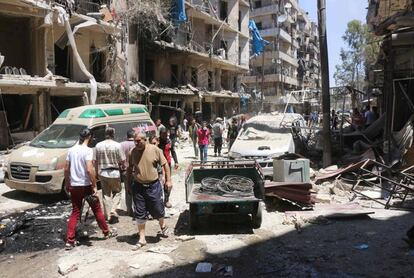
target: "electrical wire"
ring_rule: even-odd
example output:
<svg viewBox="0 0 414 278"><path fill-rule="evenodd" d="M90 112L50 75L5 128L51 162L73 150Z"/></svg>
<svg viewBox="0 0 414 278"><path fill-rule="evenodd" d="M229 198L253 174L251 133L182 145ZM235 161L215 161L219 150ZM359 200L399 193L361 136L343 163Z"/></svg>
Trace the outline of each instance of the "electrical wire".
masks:
<svg viewBox="0 0 414 278"><path fill-rule="evenodd" d="M209 177L207 177L201 180L201 185L199 189L199 193L218 195L226 197L250 197L254 196L254 182L249 178L241 176L235 175L228 175L220 179Z"/></svg>

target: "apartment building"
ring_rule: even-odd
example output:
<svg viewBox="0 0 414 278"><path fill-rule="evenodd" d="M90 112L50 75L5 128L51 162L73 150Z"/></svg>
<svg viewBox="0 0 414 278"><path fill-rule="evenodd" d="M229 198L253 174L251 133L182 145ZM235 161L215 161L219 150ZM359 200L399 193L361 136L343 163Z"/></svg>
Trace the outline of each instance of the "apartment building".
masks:
<svg viewBox="0 0 414 278"><path fill-rule="evenodd" d="M154 41L146 41L140 49L140 81L149 86L154 82L150 90L154 117L161 117L164 121L172 114L193 113L201 111L205 120L213 119L217 116L226 117L239 113L240 103L241 77L248 71L249 63L249 32L248 28L249 14L249 3L245 0L187 0L185 4L186 21L173 24L173 30L167 38L163 37L158 38Z"/></svg>
<svg viewBox="0 0 414 278"><path fill-rule="evenodd" d="M413 74L414 68L413 64L414 50L414 34L413 30L414 24L414 0L368 0L367 21L368 25L373 33L378 36L375 39L380 42L380 50L375 65L371 65L371 70L369 74L369 89L368 93L372 96L377 96L377 103L380 111L386 114L385 138L389 140L393 132L401 130L406 123L410 120L412 123L412 118L414 106L414 78Z"/></svg>
<svg viewBox="0 0 414 278"><path fill-rule="evenodd" d="M268 111L279 110L285 105L288 99L287 95L290 91L314 89L319 88L320 74L318 35L317 25L313 22L311 22L306 12L300 8L296 0L254 0L253 7L249 17L254 20L263 38L270 43L265 48L264 55L253 57L250 61L250 71L248 75L244 76L243 81L250 89L255 89L263 92L264 97L263 108Z"/></svg>
<svg viewBox="0 0 414 278"><path fill-rule="evenodd" d="M47 127L64 109L75 106L82 105L91 101L91 86L89 72L97 83L97 102L102 102L111 95L112 90L110 82L111 75L107 68L107 63L111 48L111 37L120 33L120 29L112 23L109 8L110 1L106 1L107 6L102 6L104 1L28 0L0 0L0 56L0 111L0 128L3 140L0 145L4 147L11 143L10 135L17 136L22 133L29 138ZM70 26L74 33L74 40L80 60L75 59L74 47L71 43L64 25L63 17L59 16L62 11L67 12ZM87 71L83 70L79 62L83 64Z"/></svg>

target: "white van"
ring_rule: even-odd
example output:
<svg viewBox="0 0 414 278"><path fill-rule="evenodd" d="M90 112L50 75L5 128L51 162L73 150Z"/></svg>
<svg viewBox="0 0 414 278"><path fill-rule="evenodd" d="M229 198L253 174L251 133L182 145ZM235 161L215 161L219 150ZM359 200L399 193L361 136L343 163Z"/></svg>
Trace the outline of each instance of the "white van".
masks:
<svg viewBox="0 0 414 278"><path fill-rule="evenodd" d="M156 127L151 119L147 109L144 105L134 104L103 104L99 105L92 105L73 108L63 111L53 123L36 137L27 145L15 150L9 155L7 169L5 176L5 183L9 188L25 191L44 194L64 193L64 168L68 149L77 143L80 131L85 128L90 128L93 133L94 139L91 146L93 147L99 142L104 140L104 133L106 126L115 127L115 140L119 142L125 140L127 131L133 128L142 128L148 133L155 134Z"/></svg>
<svg viewBox="0 0 414 278"><path fill-rule="evenodd" d="M292 113L273 113L269 114L263 114L250 118L241 129L229 152L230 159L255 159L261 166L266 177L273 178L273 158L288 153L294 153L299 151L300 146L293 136L294 132L303 138L307 136L306 125L304 119L300 114Z"/></svg>

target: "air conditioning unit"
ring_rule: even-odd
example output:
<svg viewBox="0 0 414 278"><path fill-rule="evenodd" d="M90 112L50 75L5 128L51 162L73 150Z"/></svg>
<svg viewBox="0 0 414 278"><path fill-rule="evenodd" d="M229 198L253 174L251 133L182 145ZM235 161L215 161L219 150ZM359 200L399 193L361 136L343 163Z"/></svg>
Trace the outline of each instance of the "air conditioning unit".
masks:
<svg viewBox="0 0 414 278"><path fill-rule="evenodd" d="M310 164L309 159L302 159L290 160L276 159L276 157L273 161L273 181L280 182L297 182L310 183L310 173L309 175Z"/></svg>

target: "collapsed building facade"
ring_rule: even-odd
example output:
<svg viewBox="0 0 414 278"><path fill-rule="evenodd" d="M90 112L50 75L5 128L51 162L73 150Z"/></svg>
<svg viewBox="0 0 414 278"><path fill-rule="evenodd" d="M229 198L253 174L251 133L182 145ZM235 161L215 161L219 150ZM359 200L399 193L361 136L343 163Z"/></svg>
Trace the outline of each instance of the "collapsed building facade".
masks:
<svg viewBox="0 0 414 278"><path fill-rule="evenodd" d="M0 145L5 148L12 142L12 137L17 138L21 137L29 139L50 125L53 120L66 108L87 104L93 102L104 102L105 98L109 99L115 83L114 74L108 68L108 61L112 55L116 59L118 55L115 46L115 38L120 32L120 28L114 24L109 8L109 0L106 7L102 1L47 1L18 0L9 1L1 0L0 5L0 95L1 99L0 126L2 141ZM73 32L73 36L67 30L68 25ZM71 44L71 35L74 39ZM64 25L67 18L68 24Z"/></svg>
<svg viewBox="0 0 414 278"><path fill-rule="evenodd" d="M376 64L372 65L372 69L369 75L370 87L380 92L378 99L379 106L386 116L385 127L385 139L391 139L393 132L400 131L408 122L412 122L412 116L414 113L414 97L413 93L414 87L414 69L413 65L414 49L414 33L412 30L414 26L414 1L410 0L370 0L368 10L367 21L372 31L376 34L378 39L381 40L380 53ZM412 131L406 135L412 137Z"/></svg>
<svg viewBox="0 0 414 278"><path fill-rule="evenodd" d="M263 105L264 109L269 111L278 110L285 106L289 98L288 92L300 90L311 90L320 88L320 73L318 33L317 26L314 22L311 22L306 12L298 6L298 1L294 0L281 1L269 0L262 0L258 1L253 1L253 5L250 17L254 21L262 36L269 43L264 50L264 54L251 59L250 71L249 75L244 76L243 81L249 88L264 92L264 98Z"/></svg>
<svg viewBox="0 0 414 278"><path fill-rule="evenodd" d="M185 113L193 114L200 110L204 120L211 120L217 117L229 117L240 112L241 76L248 71L249 49L249 32L248 28L249 12L249 3L244 0L191 0L189 1L169 1L172 6L169 11L181 2L183 6L181 11L184 18L179 19L172 13L166 16L166 22L163 29L151 39L139 36L139 61L140 66L139 73L140 81L149 87L150 101L154 117L160 117L164 122L172 115L181 116Z"/></svg>

